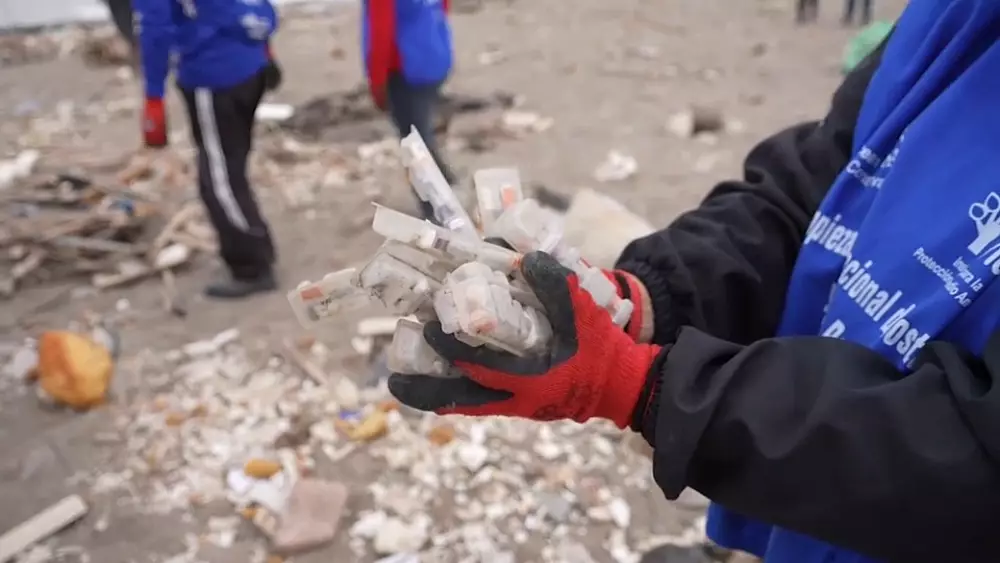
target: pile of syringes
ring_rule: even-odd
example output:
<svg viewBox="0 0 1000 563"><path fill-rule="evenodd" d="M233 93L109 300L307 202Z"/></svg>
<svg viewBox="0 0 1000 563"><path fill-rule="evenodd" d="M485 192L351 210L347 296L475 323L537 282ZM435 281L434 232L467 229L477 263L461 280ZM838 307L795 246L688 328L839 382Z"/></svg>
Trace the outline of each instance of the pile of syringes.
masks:
<svg viewBox="0 0 1000 563"><path fill-rule="evenodd" d="M366 264L330 273L317 282L303 282L287 296L300 322L308 328L332 316L377 303L399 318L388 353L388 368L395 372L446 377L455 373L427 344L422 336L423 323L437 319L447 333L473 346L488 345L518 355L542 354L553 336L542 306L520 275L519 265L524 252L545 251L578 275L580 284L620 327L629 319L634 304L618 296L614 285L599 269L588 264L577 250L562 243L562 219L533 200L524 198L517 169L500 168L482 169L474 174L479 220L477 229L432 158L420 135L414 130L401 141L401 158L416 194L433 208L437 225L376 204L372 230L387 239ZM506 241L506 246L488 241Z"/></svg>

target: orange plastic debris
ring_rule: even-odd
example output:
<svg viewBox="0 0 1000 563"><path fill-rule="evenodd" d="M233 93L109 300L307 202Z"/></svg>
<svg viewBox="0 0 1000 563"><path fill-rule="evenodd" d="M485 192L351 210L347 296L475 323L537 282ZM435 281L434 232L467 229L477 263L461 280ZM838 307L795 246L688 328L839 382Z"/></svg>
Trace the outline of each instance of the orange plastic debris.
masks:
<svg viewBox="0 0 1000 563"><path fill-rule="evenodd" d="M42 389L56 401L78 409L90 408L104 402L113 372L114 363L108 350L84 336L69 331L47 331L40 336L39 345L38 381Z"/></svg>
<svg viewBox="0 0 1000 563"><path fill-rule="evenodd" d="M247 476L257 479L268 479L275 475L282 470L281 464L277 461L261 459L251 459L245 463L243 470Z"/></svg>

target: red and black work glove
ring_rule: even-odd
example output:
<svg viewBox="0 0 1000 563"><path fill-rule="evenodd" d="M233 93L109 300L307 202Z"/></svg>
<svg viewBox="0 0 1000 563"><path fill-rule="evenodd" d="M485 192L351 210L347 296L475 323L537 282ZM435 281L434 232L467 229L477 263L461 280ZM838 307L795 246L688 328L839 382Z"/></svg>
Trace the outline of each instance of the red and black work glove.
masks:
<svg viewBox="0 0 1000 563"><path fill-rule="evenodd" d="M167 131L165 107L162 99L156 98L146 98L144 108L142 125L144 140L146 146L156 148L167 146Z"/></svg>
<svg viewBox="0 0 1000 563"><path fill-rule="evenodd" d="M653 362L660 350L657 346L635 343L613 323L608 313L597 305L588 293L581 289L576 275L545 253L535 252L526 255L522 262L523 275L545 308L553 331L551 346L541 355L522 357L485 347L471 347L442 332L440 323L432 322L425 326L424 337L431 346L462 373L462 377L442 378L420 375L393 374L388 381L390 391L400 402L417 409L444 414L515 416L543 421L570 419L581 422L595 417L609 419L622 428L629 426Z"/></svg>
<svg viewBox="0 0 1000 563"><path fill-rule="evenodd" d="M281 86L283 78L282 72L280 67L273 55L269 42L265 44L265 50L268 61L267 66L263 69L264 77L265 91L275 91Z"/></svg>
<svg viewBox="0 0 1000 563"><path fill-rule="evenodd" d="M633 274L620 270L602 270L605 276L615 284L619 297L630 300L633 304L633 308L630 318L623 328L634 342L648 341L652 335L644 335L643 330L652 320L644 318L648 315L645 306L647 299L646 292L642 284Z"/></svg>

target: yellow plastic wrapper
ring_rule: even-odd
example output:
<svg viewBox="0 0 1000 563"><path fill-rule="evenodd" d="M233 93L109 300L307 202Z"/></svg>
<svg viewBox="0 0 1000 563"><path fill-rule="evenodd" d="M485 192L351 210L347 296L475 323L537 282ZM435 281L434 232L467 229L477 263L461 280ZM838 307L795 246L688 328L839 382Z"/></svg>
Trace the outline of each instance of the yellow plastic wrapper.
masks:
<svg viewBox="0 0 1000 563"><path fill-rule="evenodd" d="M56 401L77 409L86 409L102 404L106 397L113 371L114 363L109 350L88 338L76 333L65 331L47 331L41 335L38 348L39 362L36 372L39 384L44 392Z"/></svg>

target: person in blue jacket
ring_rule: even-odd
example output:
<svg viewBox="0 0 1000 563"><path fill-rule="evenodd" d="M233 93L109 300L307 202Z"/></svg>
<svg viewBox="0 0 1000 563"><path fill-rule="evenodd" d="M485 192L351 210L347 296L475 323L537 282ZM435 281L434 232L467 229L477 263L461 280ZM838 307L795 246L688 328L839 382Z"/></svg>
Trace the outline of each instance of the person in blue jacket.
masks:
<svg viewBox="0 0 1000 563"><path fill-rule="evenodd" d="M362 47L370 93L377 108L388 110L400 137L407 136L414 127L424 140L447 181L453 185L456 179L437 145L433 124L434 113L440 98L440 89L450 73L453 59L451 33L447 18L448 0L363 0ZM425 218L434 219L433 211L425 201L420 204Z"/></svg>
<svg viewBox="0 0 1000 563"><path fill-rule="evenodd" d="M229 276L206 287L206 295L217 298L238 298L277 288L273 267L276 257L270 233L253 196L247 177L247 163L252 145L254 114L265 91L279 86L281 75L271 56L268 40L279 25L277 15L269 0L134 0L135 20L145 87L143 133L146 146L156 148L167 145L167 123L164 103L165 85L173 56L177 61L177 81L187 107L194 139L198 148L198 172L199 192L218 236L221 257L229 269Z"/></svg>
<svg viewBox="0 0 1000 563"><path fill-rule="evenodd" d="M758 555L767 563L988 563L1000 561L1000 161L1000 3L995 0L911 0L886 42L845 78L823 120L793 126L763 141L746 156L743 179L722 182L700 205L658 232L631 242L608 276L636 307L622 331L580 286L578 278L545 253L526 254L520 266L552 325L551 346L543 353L523 357L463 343L432 321L425 326L424 338L453 368L452 378L393 373L388 388L405 405L442 414L522 417L541 421L606 419L642 435L653 449L653 476L667 498L674 499L688 486L712 499L706 531L720 545Z"/></svg>

